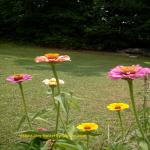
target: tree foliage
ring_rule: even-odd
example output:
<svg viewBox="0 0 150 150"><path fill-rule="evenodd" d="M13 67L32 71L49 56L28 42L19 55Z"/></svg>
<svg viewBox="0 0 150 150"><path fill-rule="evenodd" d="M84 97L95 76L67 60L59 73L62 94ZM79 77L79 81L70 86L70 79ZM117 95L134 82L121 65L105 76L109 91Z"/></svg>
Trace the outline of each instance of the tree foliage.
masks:
<svg viewBox="0 0 150 150"><path fill-rule="evenodd" d="M149 47L150 37L150 0L92 0L94 1L88 0L37 0L0 0L0 34L2 38L7 38L15 40L19 40L31 42L41 45L48 46L82 48L89 48L100 49L102 48L113 49L131 47Z"/></svg>

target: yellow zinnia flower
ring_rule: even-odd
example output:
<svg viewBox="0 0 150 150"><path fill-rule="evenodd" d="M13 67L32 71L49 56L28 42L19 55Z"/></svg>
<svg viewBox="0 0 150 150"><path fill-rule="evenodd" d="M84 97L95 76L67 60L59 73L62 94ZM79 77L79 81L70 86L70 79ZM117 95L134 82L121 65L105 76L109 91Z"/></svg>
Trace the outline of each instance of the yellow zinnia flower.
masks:
<svg viewBox="0 0 150 150"><path fill-rule="evenodd" d="M97 124L93 123L83 123L79 125L76 127L80 130L85 131L90 131L97 130L98 126Z"/></svg>
<svg viewBox="0 0 150 150"><path fill-rule="evenodd" d="M114 111L119 111L129 108L129 105L124 103L111 103L113 104L109 104L107 107L109 110Z"/></svg>

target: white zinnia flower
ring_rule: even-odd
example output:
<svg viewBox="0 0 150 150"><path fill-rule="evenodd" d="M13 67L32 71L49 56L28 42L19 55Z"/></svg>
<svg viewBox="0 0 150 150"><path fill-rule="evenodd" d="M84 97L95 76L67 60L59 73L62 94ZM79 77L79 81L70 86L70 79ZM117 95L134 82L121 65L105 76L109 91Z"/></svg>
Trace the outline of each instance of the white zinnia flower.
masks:
<svg viewBox="0 0 150 150"><path fill-rule="evenodd" d="M58 85L57 84L56 79L54 78L50 78L52 79L46 79L42 81L45 85L54 86ZM59 80L59 84L64 84L64 81L63 80Z"/></svg>

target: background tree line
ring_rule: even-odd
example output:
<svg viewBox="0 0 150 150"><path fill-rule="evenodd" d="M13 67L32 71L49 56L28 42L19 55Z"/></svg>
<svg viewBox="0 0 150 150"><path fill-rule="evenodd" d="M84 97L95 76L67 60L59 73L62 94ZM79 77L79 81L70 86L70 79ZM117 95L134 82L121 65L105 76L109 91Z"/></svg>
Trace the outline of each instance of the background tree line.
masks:
<svg viewBox="0 0 150 150"><path fill-rule="evenodd" d="M31 42L39 45L46 46L78 48L91 49L118 49L130 47L142 47L146 48L150 47L150 0L0 0L0 33L1 39L7 39L23 41L27 42Z"/></svg>

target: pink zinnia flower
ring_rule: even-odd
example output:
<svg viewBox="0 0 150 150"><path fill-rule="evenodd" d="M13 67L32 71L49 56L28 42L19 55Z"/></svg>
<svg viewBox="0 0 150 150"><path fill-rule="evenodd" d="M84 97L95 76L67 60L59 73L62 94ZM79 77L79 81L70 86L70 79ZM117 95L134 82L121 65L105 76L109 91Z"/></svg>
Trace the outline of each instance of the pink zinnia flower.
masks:
<svg viewBox="0 0 150 150"><path fill-rule="evenodd" d="M37 131L48 131L48 129L40 127L41 128L37 128Z"/></svg>
<svg viewBox="0 0 150 150"><path fill-rule="evenodd" d="M41 62L58 62L71 61L69 56L67 55L61 55L57 53L47 53L49 54L45 54L44 56L39 56L35 58L35 62L38 62L36 63Z"/></svg>
<svg viewBox="0 0 150 150"><path fill-rule="evenodd" d="M108 76L113 80L124 79L134 79L142 77L144 77L149 74L150 74L150 68L144 68L139 65L133 65L131 66L117 66L114 68L109 71L111 72L108 72Z"/></svg>
<svg viewBox="0 0 150 150"><path fill-rule="evenodd" d="M31 80L32 78L32 76L28 74L17 74L7 77L7 79L6 80L12 83L18 83L22 82L26 80Z"/></svg>

